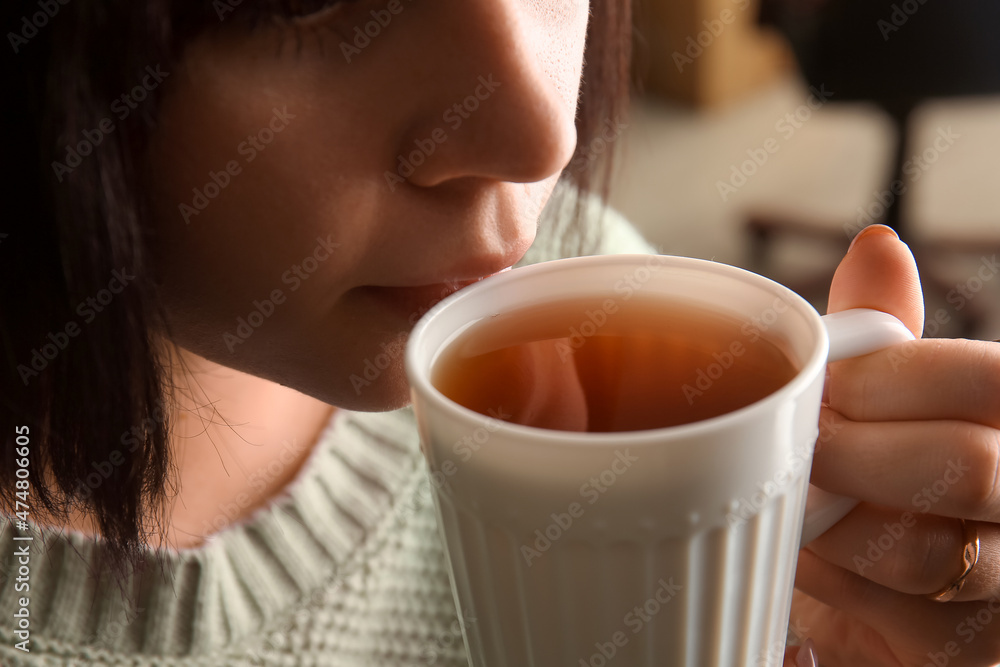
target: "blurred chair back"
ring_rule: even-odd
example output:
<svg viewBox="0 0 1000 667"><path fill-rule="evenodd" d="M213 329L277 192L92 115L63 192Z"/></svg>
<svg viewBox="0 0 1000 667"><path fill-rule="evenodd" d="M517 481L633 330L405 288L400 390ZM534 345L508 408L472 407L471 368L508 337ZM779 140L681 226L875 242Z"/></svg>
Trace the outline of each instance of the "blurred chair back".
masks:
<svg viewBox="0 0 1000 667"><path fill-rule="evenodd" d="M912 111L923 102L940 98L1000 95L1000 0L762 0L760 22L774 26L788 38L807 84L826 90L832 102L871 102L890 114L897 135L893 173L886 184L909 182L903 168L907 157L907 125ZM943 237L926 244L911 238L906 219L900 219L901 203L910 196L905 192L889 199L883 220L911 244L920 262L951 253L1000 249L1000 235L974 240ZM748 222L756 265L763 267L774 239L788 235L825 236L821 230L811 231L805 226L758 216ZM959 314L963 335L972 334L987 315L983 300ZM943 296L955 286L948 278L925 271L925 291ZM828 284L829 276L819 276L813 283ZM829 240L842 244L843 238Z"/></svg>

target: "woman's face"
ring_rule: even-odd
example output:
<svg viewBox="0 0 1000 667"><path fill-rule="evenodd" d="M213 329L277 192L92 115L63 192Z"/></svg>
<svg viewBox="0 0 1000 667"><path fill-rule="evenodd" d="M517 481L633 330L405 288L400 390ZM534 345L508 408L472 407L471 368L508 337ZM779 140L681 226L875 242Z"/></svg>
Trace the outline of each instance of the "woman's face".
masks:
<svg viewBox="0 0 1000 667"><path fill-rule="evenodd" d="M457 288L515 264L534 240L537 216L575 147L574 119L582 65L588 8L587 0L361 0L334 6L284 27L260 27L250 33L233 30L195 40L166 80L163 106L150 155L158 267L174 342L214 361L282 383L343 408L370 410L397 408L409 400L402 360L407 333L430 305Z"/></svg>

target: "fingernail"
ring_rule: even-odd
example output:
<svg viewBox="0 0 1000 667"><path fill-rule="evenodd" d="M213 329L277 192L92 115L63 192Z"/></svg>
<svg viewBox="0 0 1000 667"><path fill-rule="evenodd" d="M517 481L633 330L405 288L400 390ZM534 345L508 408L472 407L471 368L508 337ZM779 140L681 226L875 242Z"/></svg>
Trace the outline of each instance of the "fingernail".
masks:
<svg viewBox="0 0 1000 667"><path fill-rule="evenodd" d="M811 639L806 639L799 649L796 658L796 663L797 667L819 667L819 665L814 643Z"/></svg>
<svg viewBox="0 0 1000 667"><path fill-rule="evenodd" d="M859 240L864 237L879 235L891 235L894 239L898 240L899 238L895 231L891 228L885 225L879 224L871 224L862 229L854 238L851 243L848 252L853 249Z"/></svg>

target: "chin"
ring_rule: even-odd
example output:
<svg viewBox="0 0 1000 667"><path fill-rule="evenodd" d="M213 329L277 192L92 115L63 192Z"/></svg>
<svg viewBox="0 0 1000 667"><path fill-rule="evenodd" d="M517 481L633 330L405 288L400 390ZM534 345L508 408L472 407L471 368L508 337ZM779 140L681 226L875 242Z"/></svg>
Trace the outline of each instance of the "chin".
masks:
<svg viewBox="0 0 1000 667"><path fill-rule="evenodd" d="M353 375L346 387L339 387L335 396L317 397L341 409L367 412L383 412L403 408L411 404L410 390L402 363L400 362L385 369L376 377L369 379L361 375Z"/></svg>

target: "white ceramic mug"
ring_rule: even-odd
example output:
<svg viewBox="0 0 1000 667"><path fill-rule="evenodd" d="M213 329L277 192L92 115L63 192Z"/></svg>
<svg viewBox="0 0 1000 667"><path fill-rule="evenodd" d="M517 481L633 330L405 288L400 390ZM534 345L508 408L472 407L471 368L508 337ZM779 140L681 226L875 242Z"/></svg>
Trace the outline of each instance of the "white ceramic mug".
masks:
<svg viewBox="0 0 1000 667"><path fill-rule="evenodd" d="M801 297L778 283L738 268L702 260L654 255L612 255L559 260L516 269L469 286L435 306L418 324L409 340L406 363L424 453L428 463L467 650L473 667L719 667L781 665L798 548L842 518L857 502L810 489L810 512L805 512L809 472L816 441L826 362L865 353L914 338L893 316L866 309L822 317ZM446 398L431 384L431 371L442 351L465 329L497 313L582 297L626 300L639 291L734 316L782 344L800 371L779 391L734 412L685 425L621 433L576 433L521 426L470 411ZM604 493L585 486L588 478L612 483Z"/></svg>

